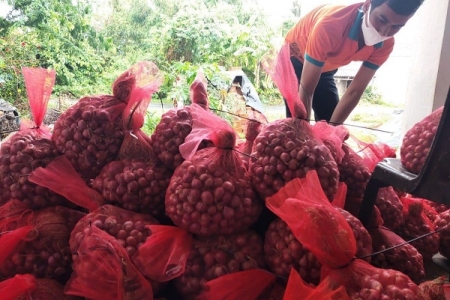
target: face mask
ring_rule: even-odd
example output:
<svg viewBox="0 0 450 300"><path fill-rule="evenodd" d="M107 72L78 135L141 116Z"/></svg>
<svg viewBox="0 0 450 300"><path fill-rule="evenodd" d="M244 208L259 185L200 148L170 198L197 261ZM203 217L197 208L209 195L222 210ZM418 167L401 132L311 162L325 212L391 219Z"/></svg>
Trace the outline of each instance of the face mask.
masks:
<svg viewBox="0 0 450 300"><path fill-rule="evenodd" d="M390 38L390 37L381 36L371 23L370 20L369 16L371 11L371 7L370 5L368 12L363 15L362 25L362 30L365 44L369 46L371 46L381 42Z"/></svg>

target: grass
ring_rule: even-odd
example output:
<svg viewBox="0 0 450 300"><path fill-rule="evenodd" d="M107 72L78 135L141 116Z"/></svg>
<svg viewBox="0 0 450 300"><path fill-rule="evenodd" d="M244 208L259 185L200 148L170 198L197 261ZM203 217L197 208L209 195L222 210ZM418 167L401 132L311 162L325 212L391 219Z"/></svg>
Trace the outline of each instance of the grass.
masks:
<svg viewBox="0 0 450 300"><path fill-rule="evenodd" d="M377 127L390 120L391 116L386 114L378 114L369 112L365 112L363 113L357 113L353 114L350 118L351 121L357 122L361 122L367 125L367 127Z"/></svg>

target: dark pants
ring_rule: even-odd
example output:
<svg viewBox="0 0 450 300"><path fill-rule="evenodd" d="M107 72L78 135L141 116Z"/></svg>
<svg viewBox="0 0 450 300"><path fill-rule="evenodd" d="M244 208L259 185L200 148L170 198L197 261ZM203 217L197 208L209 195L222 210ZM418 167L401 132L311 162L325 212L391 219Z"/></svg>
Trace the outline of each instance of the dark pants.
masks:
<svg viewBox="0 0 450 300"><path fill-rule="evenodd" d="M313 99L312 108L314 112L315 120L323 120L330 121L332 115L337 104L339 99L338 91L334 79L334 75L337 71L337 69L322 73L319 80L316 88L314 92ZM291 57L291 61L295 71L299 85L302 72L303 64L295 57ZM292 117L292 116L286 103L286 100L284 99L286 107L286 117Z"/></svg>

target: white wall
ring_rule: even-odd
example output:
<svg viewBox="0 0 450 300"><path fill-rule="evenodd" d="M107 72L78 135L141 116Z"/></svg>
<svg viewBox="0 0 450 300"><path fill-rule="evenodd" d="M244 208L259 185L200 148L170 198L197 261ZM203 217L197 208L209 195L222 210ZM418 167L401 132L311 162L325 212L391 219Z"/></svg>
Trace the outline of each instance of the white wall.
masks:
<svg viewBox="0 0 450 300"><path fill-rule="evenodd" d="M405 112L402 129L404 133L415 124L436 109L444 104L445 99L450 83L450 8L449 1L445 0L426 0L415 17L421 21L417 28L416 37L417 41L414 46L412 63L408 81L406 97Z"/></svg>
<svg viewBox="0 0 450 300"><path fill-rule="evenodd" d="M396 105L403 106L406 100L406 94L412 62L414 58L412 53L417 40L415 36L416 28L421 21L419 16L413 16L399 33L395 35L395 46L388 60L377 70L376 77L374 80L374 84L378 90L382 94L384 102L392 103Z"/></svg>

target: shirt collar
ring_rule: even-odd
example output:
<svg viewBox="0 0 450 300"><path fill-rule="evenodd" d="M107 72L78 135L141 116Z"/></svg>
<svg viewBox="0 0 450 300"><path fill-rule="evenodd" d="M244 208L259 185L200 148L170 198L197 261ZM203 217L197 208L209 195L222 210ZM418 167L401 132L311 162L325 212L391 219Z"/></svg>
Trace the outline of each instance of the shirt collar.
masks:
<svg viewBox="0 0 450 300"><path fill-rule="evenodd" d="M364 14L362 10L362 6L359 10L358 8L358 13L356 17L355 21L349 31L348 36L349 38L355 41L358 41L358 36L360 28L361 28L363 19L362 19ZM375 48L379 48L383 47L383 43L385 42L381 42L374 45Z"/></svg>

